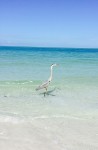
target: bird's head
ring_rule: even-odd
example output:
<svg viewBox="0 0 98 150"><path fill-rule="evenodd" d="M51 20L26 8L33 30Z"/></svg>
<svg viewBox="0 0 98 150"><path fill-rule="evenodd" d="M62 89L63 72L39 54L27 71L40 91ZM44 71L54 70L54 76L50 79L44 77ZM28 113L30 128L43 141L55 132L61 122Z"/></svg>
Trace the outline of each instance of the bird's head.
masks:
<svg viewBox="0 0 98 150"><path fill-rule="evenodd" d="M58 66L58 64L54 63L56 64L52 64L51 67Z"/></svg>

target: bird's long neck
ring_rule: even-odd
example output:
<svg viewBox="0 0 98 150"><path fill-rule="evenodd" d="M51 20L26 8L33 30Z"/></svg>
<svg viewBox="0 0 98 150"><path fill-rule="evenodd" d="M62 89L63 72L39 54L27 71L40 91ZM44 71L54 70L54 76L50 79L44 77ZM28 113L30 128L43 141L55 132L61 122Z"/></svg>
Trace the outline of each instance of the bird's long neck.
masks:
<svg viewBox="0 0 98 150"><path fill-rule="evenodd" d="M52 75L53 69L52 71L53 67L51 67L50 70L50 76L48 80L51 81L52 79Z"/></svg>

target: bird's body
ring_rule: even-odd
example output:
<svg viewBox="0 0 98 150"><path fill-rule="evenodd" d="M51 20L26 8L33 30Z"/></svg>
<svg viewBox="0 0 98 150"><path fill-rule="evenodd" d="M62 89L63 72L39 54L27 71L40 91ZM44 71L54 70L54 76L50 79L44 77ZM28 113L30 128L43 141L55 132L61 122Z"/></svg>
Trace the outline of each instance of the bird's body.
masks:
<svg viewBox="0 0 98 150"><path fill-rule="evenodd" d="M45 82L36 88L36 90L39 90L45 88L46 89L49 85L50 84L49 81L47 81Z"/></svg>
<svg viewBox="0 0 98 150"><path fill-rule="evenodd" d="M52 64L50 68L50 72L51 70L50 75L50 76L48 80L40 85L40 86L37 87L36 90L44 89L45 87L47 93L47 89L49 85L52 80L52 75L53 67L58 65L56 64Z"/></svg>

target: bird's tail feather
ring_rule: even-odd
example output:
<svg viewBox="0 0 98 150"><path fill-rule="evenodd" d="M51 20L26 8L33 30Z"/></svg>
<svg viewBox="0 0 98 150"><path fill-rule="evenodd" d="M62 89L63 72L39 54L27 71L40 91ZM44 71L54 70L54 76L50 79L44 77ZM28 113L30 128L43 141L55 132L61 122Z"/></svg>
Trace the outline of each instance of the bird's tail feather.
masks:
<svg viewBox="0 0 98 150"><path fill-rule="evenodd" d="M35 90L37 90L35 91L39 90L39 88L38 86Z"/></svg>
<svg viewBox="0 0 98 150"><path fill-rule="evenodd" d="M38 86L35 90L37 91L43 88L40 86Z"/></svg>

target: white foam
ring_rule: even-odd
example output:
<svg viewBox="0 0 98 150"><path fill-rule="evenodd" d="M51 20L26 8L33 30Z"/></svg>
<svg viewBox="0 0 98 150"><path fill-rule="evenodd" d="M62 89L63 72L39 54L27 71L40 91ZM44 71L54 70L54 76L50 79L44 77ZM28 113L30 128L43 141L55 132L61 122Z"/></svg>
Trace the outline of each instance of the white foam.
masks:
<svg viewBox="0 0 98 150"><path fill-rule="evenodd" d="M21 123L28 122L32 122L33 120L42 119L46 119L59 118L68 118L79 119L81 119L77 117L73 117L62 115L53 115L51 116L44 115L40 116L28 117L27 118L25 117L9 116L0 116L0 122L4 122L7 123L7 122L16 124Z"/></svg>
<svg viewBox="0 0 98 150"><path fill-rule="evenodd" d="M21 123L25 122L24 121L24 119L16 117L8 116L0 116L0 122L4 122L7 123L7 122L16 124Z"/></svg>

